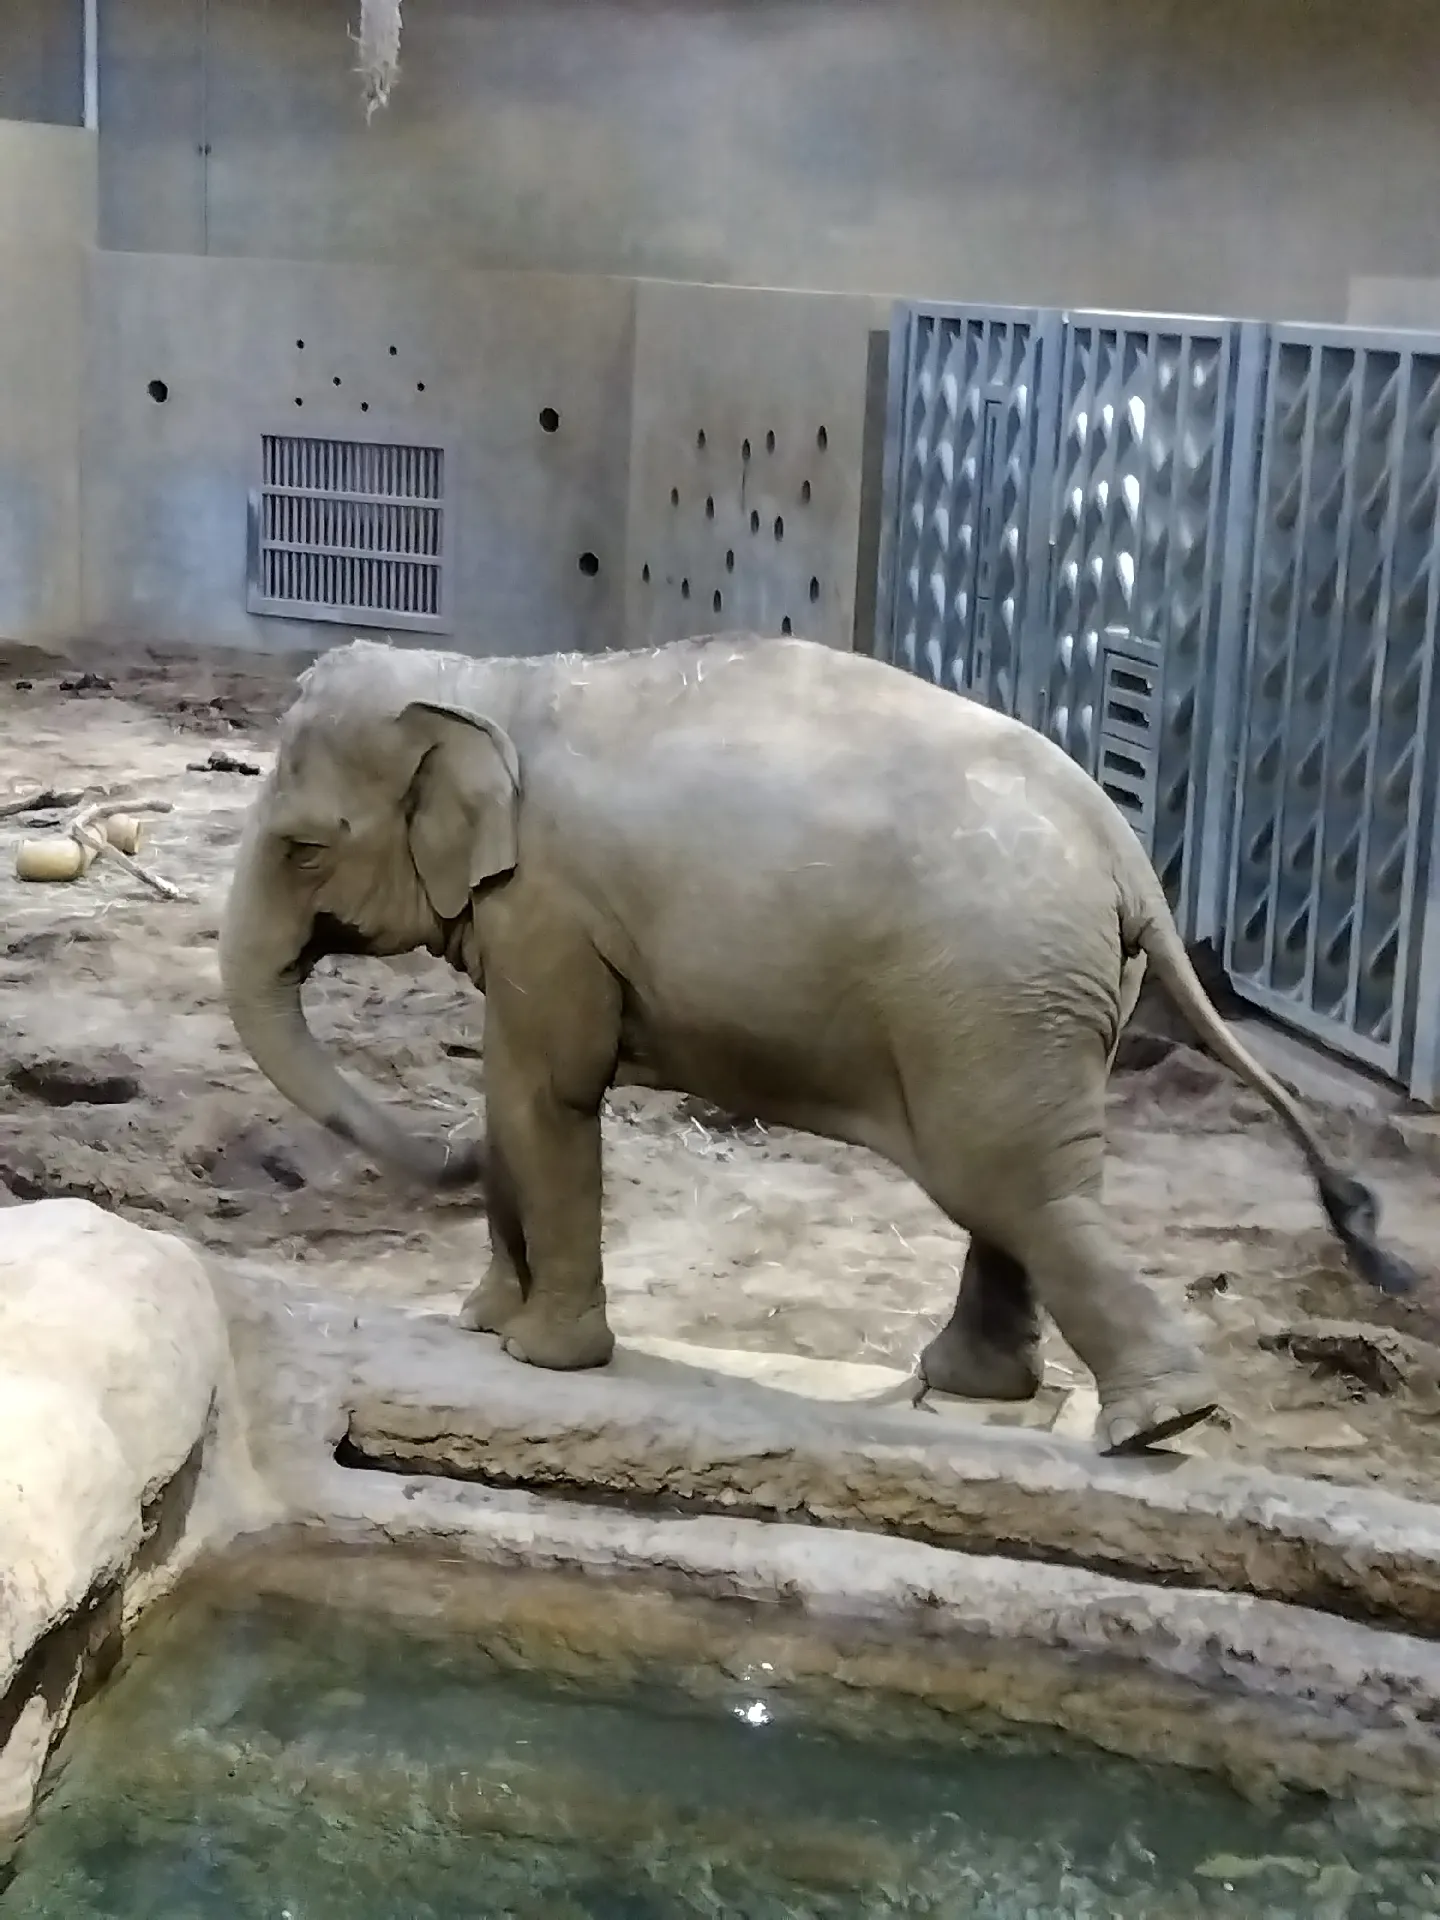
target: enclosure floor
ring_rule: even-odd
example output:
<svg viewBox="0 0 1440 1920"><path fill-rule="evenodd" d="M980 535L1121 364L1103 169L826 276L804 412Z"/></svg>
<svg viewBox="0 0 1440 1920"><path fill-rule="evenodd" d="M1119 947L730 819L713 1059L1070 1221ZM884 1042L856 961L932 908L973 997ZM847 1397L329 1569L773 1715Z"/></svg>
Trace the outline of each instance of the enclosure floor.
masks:
<svg viewBox="0 0 1440 1920"><path fill-rule="evenodd" d="M484 1267L488 1233L473 1197L414 1198L288 1109L238 1049L219 1002L215 939L218 905L254 778L186 770L217 745L242 758L263 756L292 683L284 665L216 659L99 665L110 686L63 690L85 663L0 653L0 798L94 783L175 803L151 830L145 858L194 897L182 905L155 898L108 862L70 886L23 885L14 878L14 844L36 825L7 820L0 868L0 1198L82 1194L149 1226L175 1225L216 1254L278 1262L328 1288L431 1308L456 1304ZM1440 1464L1440 1345L1411 1346L1403 1380L1383 1386L1363 1339L1347 1350L1365 1379L1300 1363L1261 1340L1320 1319L1402 1329L1426 1343L1440 1341L1440 1285L1408 1306L1381 1300L1347 1274L1296 1156L1259 1102L1205 1057L1182 1047L1150 1069L1115 1078L1107 1197L1117 1231L1145 1271L1194 1318L1218 1362L1230 1421L1192 1440L1208 1454L1431 1497ZM624 1092L606 1117L606 1273L618 1332L906 1366L952 1303L965 1240L901 1175L867 1153L776 1130L732 1126L681 1098ZM344 1063L433 1129L477 1111L484 1002L467 983L423 956L413 962L327 962L308 993L313 1023ZM1427 1270L1440 1267L1440 1176L1361 1119L1333 1120L1326 1131L1380 1187L1389 1237ZM1051 1357L1075 1366L1051 1333Z"/></svg>

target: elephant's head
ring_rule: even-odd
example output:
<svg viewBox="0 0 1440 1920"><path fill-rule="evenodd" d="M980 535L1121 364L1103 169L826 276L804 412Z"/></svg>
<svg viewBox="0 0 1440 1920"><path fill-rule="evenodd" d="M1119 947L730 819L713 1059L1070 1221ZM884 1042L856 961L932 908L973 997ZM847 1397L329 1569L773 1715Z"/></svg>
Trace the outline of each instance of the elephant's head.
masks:
<svg viewBox="0 0 1440 1920"><path fill-rule="evenodd" d="M459 1184L480 1172L478 1151L412 1137L341 1074L305 1024L300 989L319 959L330 954L390 955L422 948L451 952L475 890L511 872L516 865L520 772L515 746L498 720L448 701L453 674L437 672L437 657L358 643L323 656L300 680L301 694L284 719L276 761L246 824L221 930L220 967L228 1008L239 1037L266 1076L303 1111L380 1162L433 1185Z"/></svg>

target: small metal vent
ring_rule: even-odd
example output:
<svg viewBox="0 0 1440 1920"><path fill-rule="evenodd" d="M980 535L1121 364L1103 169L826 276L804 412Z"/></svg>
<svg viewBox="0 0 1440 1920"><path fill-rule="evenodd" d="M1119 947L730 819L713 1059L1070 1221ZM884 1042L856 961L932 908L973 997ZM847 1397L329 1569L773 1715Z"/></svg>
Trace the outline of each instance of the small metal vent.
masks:
<svg viewBox="0 0 1440 1920"><path fill-rule="evenodd" d="M261 486L251 499L248 606L253 613L409 630L442 630L445 610L445 456L443 448L268 434L262 438Z"/></svg>
<svg viewBox="0 0 1440 1920"><path fill-rule="evenodd" d="M1099 719L1097 780L1128 819L1148 850L1153 839L1157 772L1157 751L1161 704L1161 651L1157 643L1136 638L1123 629L1107 629L1103 637L1102 701Z"/></svg>

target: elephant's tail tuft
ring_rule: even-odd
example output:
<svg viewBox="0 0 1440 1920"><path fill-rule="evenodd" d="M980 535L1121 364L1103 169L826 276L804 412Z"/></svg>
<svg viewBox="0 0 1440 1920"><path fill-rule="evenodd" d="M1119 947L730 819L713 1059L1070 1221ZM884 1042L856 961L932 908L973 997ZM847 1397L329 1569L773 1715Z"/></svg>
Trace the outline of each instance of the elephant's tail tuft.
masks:
<svg viewBox="0 0 1440 1920"><path fill-rule="evenodd" d="M1414 1291L1421 1279L1416 1269L1400 1256L1383 1248L1378 1242L1379 1206L1373 1190L1357 1177L1324 1161L1311 1165L1324 1210L1337 1237L1341 1240L1356 1271L1370 1284L1387 1293L1401 1295Z"/></svg>
<svg viewBox="0 0 1440 1920"><path fill-rule="evenodd" d="M1357 1273L1370 1284L1391 1294L1413 1290L1419 1277L1410 1264L1379 1244L1379 1202L1365 1182L1340 1168L1326 1152L1298 1101L1248 1050L1212 1004L1188 956L1156 876L1147 861L1140 898L1121 912L1122 940L1129 951L1143 951L1175 1005L1210 1052L1264 1099L1298 1146L1317 1185L1323 1209Z"/></svg>

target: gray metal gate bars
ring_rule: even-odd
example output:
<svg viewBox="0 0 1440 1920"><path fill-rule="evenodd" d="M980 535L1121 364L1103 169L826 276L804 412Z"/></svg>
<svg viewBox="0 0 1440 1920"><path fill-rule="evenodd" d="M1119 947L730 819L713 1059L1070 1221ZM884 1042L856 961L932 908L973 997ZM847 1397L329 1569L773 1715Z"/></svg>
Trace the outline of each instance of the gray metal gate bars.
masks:
<svg viewBox="0 0 1440 1920"><path fill-rule="evenodd" d="M1440 341L1421 335L1196 318L908 304L896 309L892 341L876 649L883 659L1011 713L1049 734L1109 790L1145 841L1186 937L1215 940L1239 992L1299 1030L1399 1081L1425 1102L1440 1097L1440 855L1436 845L1440 694L1434 670L1440 566Z"/></svg>

